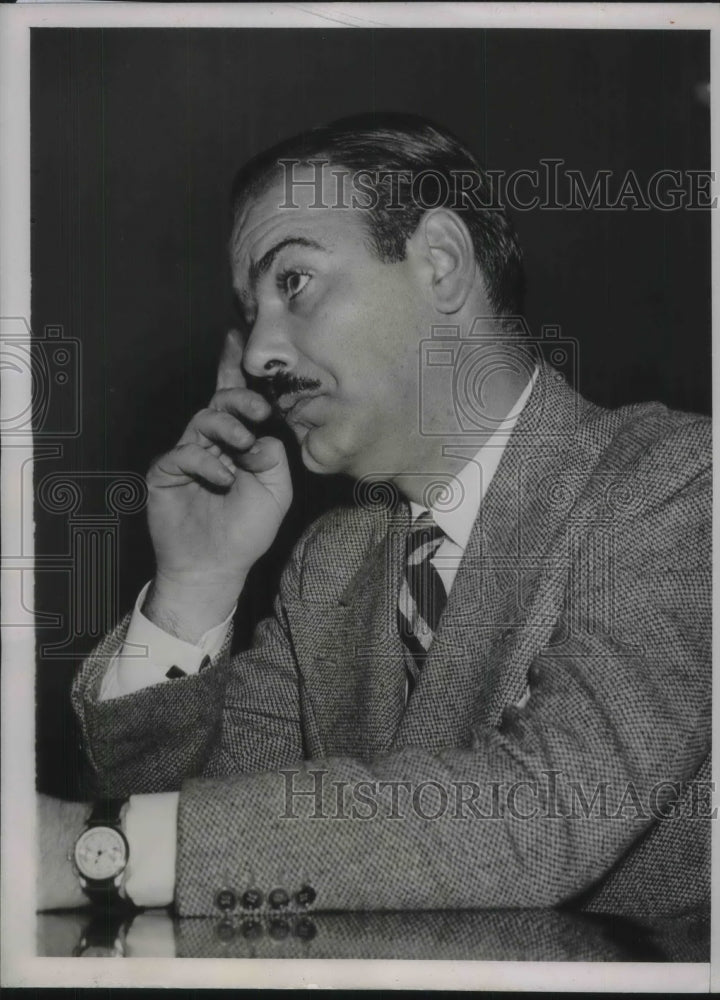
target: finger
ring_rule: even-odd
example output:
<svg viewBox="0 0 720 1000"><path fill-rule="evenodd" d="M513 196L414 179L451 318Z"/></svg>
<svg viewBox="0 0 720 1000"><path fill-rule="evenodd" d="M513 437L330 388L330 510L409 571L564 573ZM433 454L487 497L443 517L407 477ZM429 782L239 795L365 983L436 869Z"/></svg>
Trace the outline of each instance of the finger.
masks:
<svg viewBox="0 0 720 1000"><path fill-rule="evenodd" d="M153 466L148 474L148 486L164 487L183 484L189 480L201 480L217 486L228 487L233 483L235 476L221 461L206 448L197 443L191 442L180 445L161 457Z"/></svg>
<svg viewBox="0 0 720 1000"><path fill-rule="evenodd" d="M243 386L217 390L208 405L209 409L223 410L245 419L257 422L265 420L271 415L272 409L270 403L259 393Z"/></svg>
<svg viewBox="0 0 720 1000"><path fill-rule="evenodd" d="M271 437L263 437L257 439L254 445L247 451L237 456L237 466L255 474L263 481L265 474L274 473L284 473L288 468L287 457L284 446L278 439Z"/></svg>
<svg viewBox="0 0 720 1000"><path fill-rule="evenodd" d="M284 513L289 509L292 499L292 487L286 452L284 446L277 438L263 437L248 451L239 456L238 463L255 475L257 481L265 487Z"/></svg>
<svg viewBox="0 0 720 1000"><path fill-rule="evenodd" d="M217 375L216 388L221 389L240 387L245 387L246 383L242 371L243 343L241 335L237 329L231 329L226 335L223 348L219 362Z"/></svg>
<svg viewBox="0 0 720 1000"><path fill-rule="evenodd" d="M221 461L234 475L237 470L237 468L228 454L222 451L218 445L213 444L208 447L207 450Z"/></svg>
<svg viewBox="0 0 720 1000"><path fill-rule="evenodd" d="M198 436L202 445L210 441L213 445L217 445L222 449L245 450L251 447L255 442L256 436L247 426L230 413L214 409L207 408L198 412L190 423L179 443L183 444L193 442L198 443Z"/></svg>

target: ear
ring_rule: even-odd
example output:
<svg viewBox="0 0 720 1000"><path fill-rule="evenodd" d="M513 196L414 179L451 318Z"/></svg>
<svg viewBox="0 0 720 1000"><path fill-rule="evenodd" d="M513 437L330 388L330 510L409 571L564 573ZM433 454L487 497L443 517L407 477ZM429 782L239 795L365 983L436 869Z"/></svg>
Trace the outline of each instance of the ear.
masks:
<svg viewBox="0 0 720 1000"><path fill-rule="evenodd" d="M455 313L462 307L470 294L476 279L477 267L472 239L466 225L456 213L444 209L430 210L424 215L409 242L426 266L430 282L429 290L436 308L442 313Z"/></svg>

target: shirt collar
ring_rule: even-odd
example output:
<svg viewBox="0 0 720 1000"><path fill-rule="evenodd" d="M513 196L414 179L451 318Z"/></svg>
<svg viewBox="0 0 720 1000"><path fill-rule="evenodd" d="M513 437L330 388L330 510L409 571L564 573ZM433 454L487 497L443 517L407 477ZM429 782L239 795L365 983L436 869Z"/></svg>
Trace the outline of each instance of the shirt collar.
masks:
<svg viewBox="0 0 720 1000"><path fill-rule="evenodd" d="M430 506L434 521L443 531L450 540L464 550L468 541L482 501L499 464L510 434L521 414L536 382L538 371L536 366L530 379L511 410L499 425L496 431L449 483L450 501L446 508L439 502ZM410 508L413 522L428 509L411 501Z"/></svg>

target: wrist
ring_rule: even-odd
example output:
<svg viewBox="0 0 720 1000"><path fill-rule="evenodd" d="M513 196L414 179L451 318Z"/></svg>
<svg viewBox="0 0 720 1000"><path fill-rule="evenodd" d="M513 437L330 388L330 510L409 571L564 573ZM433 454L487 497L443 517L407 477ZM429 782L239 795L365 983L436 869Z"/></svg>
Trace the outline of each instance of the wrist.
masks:
<svg viewBox="0 0 720 1000"><path fill-rule="evenodd" d="M90 804L60 800L41 794L37 797L38 809L38 836L37 909L41 911L83 906L87 904L87 899L80 886L72 861L75 842L85 828L92 809Z"/></svg>
<svg viewBox="0 0 720 1000"><path fill-rule="evenodd" d="M129 798L124 801L119 813L119 827L127 843L128 843L126 816L130 805ZM127 864L122 874L122 878L119 883L118 888L118 894L123 901L130 905L134 905L128 894L126 888L126 883L128 875L128 869Z"/></svg>
<svg viewBox="0 0 720 1000"><path fill-rule="evenodd" d="M147 592L141 610L143 615L160 628L183 641L196 644L207 631L222 623L233 610L244 584L246 575L239 576L209 578L205 575L185 574L181 577L169 576L159 570Z"/></svg>

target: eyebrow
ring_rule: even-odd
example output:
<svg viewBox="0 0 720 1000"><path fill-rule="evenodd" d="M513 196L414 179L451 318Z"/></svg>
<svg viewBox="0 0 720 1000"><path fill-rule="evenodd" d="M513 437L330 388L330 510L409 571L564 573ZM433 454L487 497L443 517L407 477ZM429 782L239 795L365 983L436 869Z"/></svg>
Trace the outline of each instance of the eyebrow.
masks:
<svg viewBox="0 0 720 1000"><path fill-rule="evenodd" d="M251 261L249 268L249 281L251 290L254 290L260 278L269 270L278 254L286 247L292 245L298 245L303 247L327 252L327 248L318 242L310 238L299 236L285 238L274 245L257 261Z"/></svg>

